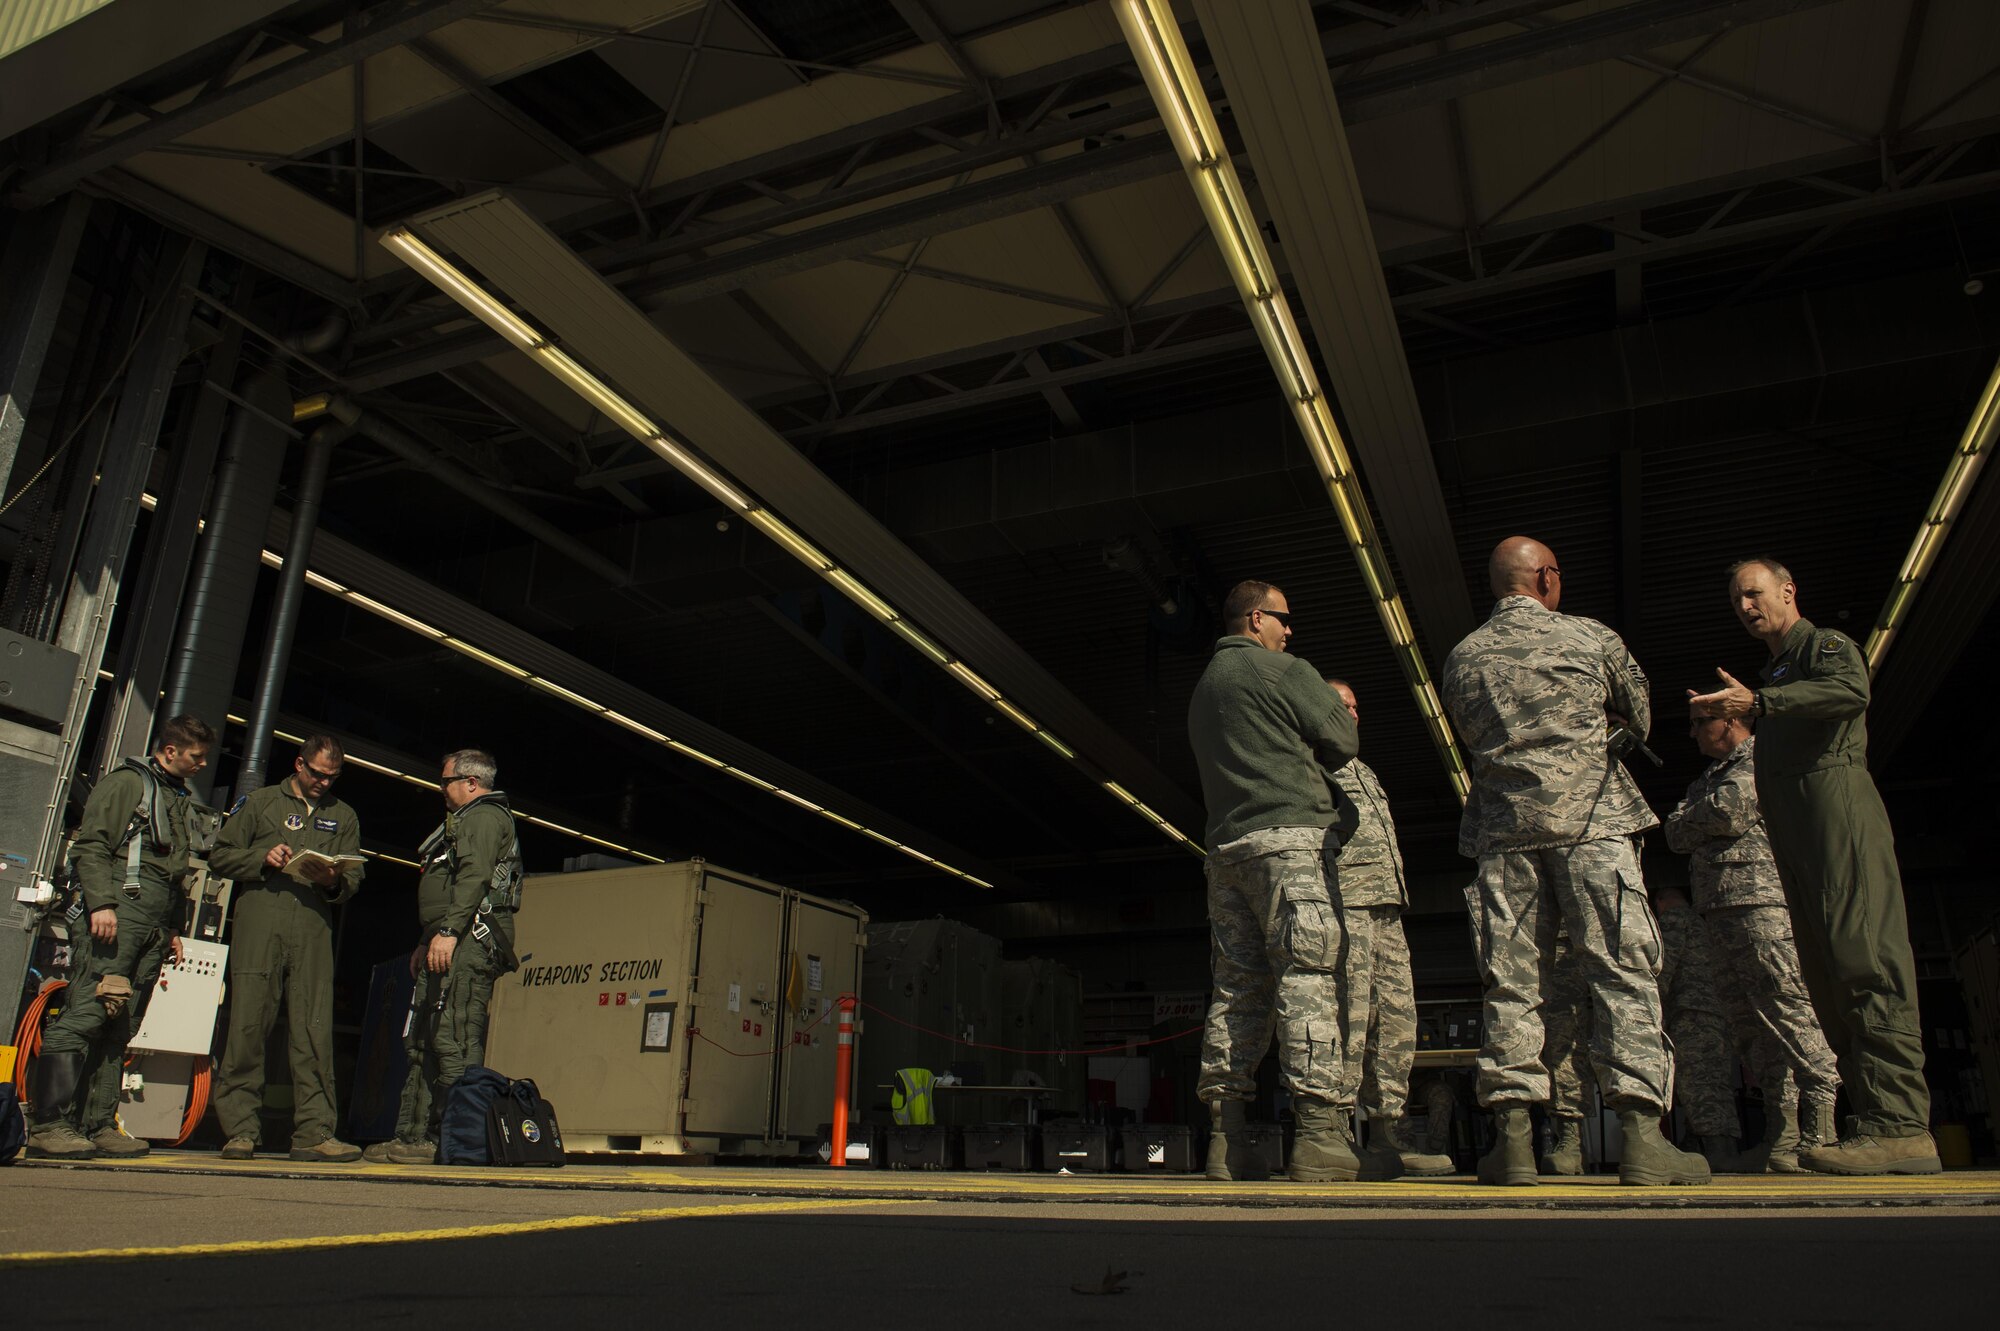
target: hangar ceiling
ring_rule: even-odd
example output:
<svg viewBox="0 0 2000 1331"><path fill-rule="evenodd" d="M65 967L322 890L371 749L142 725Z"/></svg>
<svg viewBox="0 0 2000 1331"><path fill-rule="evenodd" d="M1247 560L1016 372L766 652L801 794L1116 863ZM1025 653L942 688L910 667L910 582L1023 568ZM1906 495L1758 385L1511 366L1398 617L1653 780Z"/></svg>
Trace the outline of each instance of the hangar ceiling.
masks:
<svg viewBox="0 0 2000 1331"><path fill-rule="evenodd" d="M1420 872L1451 876L1454 802L1255 337L1107 5L1024 0L387 0L268 6L221 35L188 34L112 90L45 89L0 153L0 192L18 210L84 194L128 207L241 262L252 281L199 307L216 332L236 322L302 398L326 392L390 424L406 447L360 434L338 446L322 524L343 543L989 867L1010 897L1191 888L1194 860L941 675L377 245L383 227L496 189L559 237L710 377L902 544L1111 738L1110 778L1194 799L1182 717L1223 590L1250 575L1284 585L1301 617L1296 649L1361 692L1365 757L1383 774ZM1655 805L1669 805L1696 765L1671 701L1720 666L1753 671L1756 651L1725 616L1716 569L1747 549L1778 551L1799 571L1807 613L1866 632L2000 344L1989 284L2000 269L2000 11L1981 0L1390 0L1310 6L1348 150L1388 309L1365 337L1342 304L1295 299L1324 362L1336 340L1379 360L1392 321L1422 430L1389 442L1343 388L1343 415L1431 662L1451 645L1435 628L1484 610L1483 553L1516 529L1548 539L1566 565L1568 608L1620 627L1655 680L1665 772L1644 775ZM831 890L867 884L916 909L953 909L971 889L333 599L310 598L283 709L409 754L486 742L550 817ZM1302 202L1261 181L1193 5L1179 14L1277 264L1294 267ZM1946 551L1932 633L1964 650L1991 637L1991 543ZM381 791L383 839L414 838L433 809L395 815ZM563 533L568 550L525 533L498 498ZM1949 672L1908 671L1927 699Z"/></svg>

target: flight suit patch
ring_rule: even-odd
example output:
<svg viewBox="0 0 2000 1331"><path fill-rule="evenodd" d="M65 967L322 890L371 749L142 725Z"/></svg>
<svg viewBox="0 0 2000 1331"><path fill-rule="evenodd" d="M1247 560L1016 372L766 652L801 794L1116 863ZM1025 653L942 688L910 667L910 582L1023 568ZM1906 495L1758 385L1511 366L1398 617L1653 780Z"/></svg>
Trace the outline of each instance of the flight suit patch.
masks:
<svg viewBox="0 0 2000 1331"><path fill-rule="evenodd" d="M295 831L302 830L305 821L301 815L294 813L286 817L284 825L288 830Z"/></svg>
<svg viewBox="0 0 2000 1331"><path fill-rule="evenodd" d="M329 833L337 831L339 825L337 820L329 818L314 818L314 826L316 830Z"/></svg>
<svg viewBox="0 0 2000 1331"><path fill-rule="evenodd" d="M1835 655L1841 650L1842 640L1837 636L1829 636L1821 640L1819 650L1822 655Z"/></svg>

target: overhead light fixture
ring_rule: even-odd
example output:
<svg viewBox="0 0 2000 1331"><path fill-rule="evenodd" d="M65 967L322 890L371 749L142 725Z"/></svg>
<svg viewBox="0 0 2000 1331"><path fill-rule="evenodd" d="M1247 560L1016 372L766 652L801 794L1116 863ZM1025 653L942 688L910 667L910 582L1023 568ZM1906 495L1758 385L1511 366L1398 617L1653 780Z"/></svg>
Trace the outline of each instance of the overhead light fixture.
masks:
<svg viewBox="0 0 2000 1331"><path fill-rule="evenodd" d="M906 855L980 888L991 888L992 883L825 808L815 802L727 763L487 650L467 642L375 598L308 570L304 582L368 613L450 649L481 666L533 687L583 712L608 721L660 747L690 758L814 813L850 831L860 831ZM522 820L628 855L656 863L665 861L596 836L517 811ZM351 755L346 760L410 783L435 789L438 783ZM277 552L265 548L259 557L267 567L282 568L285 559ZM299 737L273 731L281 738L296 743ZM154 502L150 494L141 500L150 509Z"/></svg>
<svg viewBox="0 0 2000 1331"><path fill-rule="evenodd" d="M407 228L397 226L383 236L380 243L525 354L542 365L631 436L737 513L824 581L958 680L962 685L1075 766L1085 767L1074 749L1004 697L999 690L777 514L746 495L744 491L567 354ZM1123 801L1174 840L1201 855L1199 845L1136 800ZM1095 783L1111 786L1099 776L1085 769Z"/></svg>
<svg viewBox="0 0 2000 1331"><path fill-rule="evenodd" d="M1292 409L1422 717L1461 802L1469 795L1470 784L1465 762L1421 654L1351 460L1247 200L1189 52L1166 0L1115 0L1115 12L1229 272Z"/></svg>
<svg viewBox="0 0 2000 1331"><path fill-rule="evenodd" d="M2000 363L1996 363L1947 467L1878 619L1863 648L1871 675L1877 671L1897 633L1905 624L1921 589L1964 506L2000 430Z"/></svg>

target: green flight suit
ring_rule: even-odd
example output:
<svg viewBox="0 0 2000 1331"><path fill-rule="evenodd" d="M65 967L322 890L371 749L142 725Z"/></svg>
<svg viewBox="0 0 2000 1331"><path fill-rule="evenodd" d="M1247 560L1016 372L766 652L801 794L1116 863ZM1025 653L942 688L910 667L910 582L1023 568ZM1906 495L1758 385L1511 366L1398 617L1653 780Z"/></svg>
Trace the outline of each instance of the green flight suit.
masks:
<svg viewBox="0 0 2000 1331"><path fill-rule="evenodd" d="M1931 1100L1925 1078L1915 969L1890 822L1866 765L1866 710L1871 692L1867 664L1852 639L1801 619L1787 632L1778 654L1762 670L1762 720L1757 723L1756 789L1794 925L1801 969L1862 1134L1893 1139L1927 1132Z"/></svg>
<svg viewBox="0 0 2000 1331"><path fill-rule="evenodd" d="M293 791L291 779L249 794L229 816L210 859L211 872L235 881L230 936L230 1015L227 1041L218 1076L215 1106L225 1137L258 1140L266 1071L266 1044L282 1003L287 1015L289 1056L294 1092L293 1148L311 1148L335 1136L337 1120L332 1041L333 953L333 908L358 892L364 869L356 865L341 875L331 890L303 883L267 866L266 855L277 844L334 855L359 853L359 820L350 806L330 796L316 805Z"/></svg>
<svg viewBox="0 0 2000 1331"><path fill-rule="evenodd" d="M60 1013L44 1032L42 1056L72 1054L82 1058L75 1091L67 1104L33 1106L37 1127L65 1118L87 1137L115 1123L126 1047L142 1020L146 1003L163 963L184 893L190 855L197 847L200 814L190 790L147 759L152 779L127 765L108 773L91 792L71 852L86 912L69 927L74 966ZM95 995L100 982L111 975L129 978L133 994L115 1017ZM115 907L118 927L114 942L101 943L89 934L89 915L104 907ZM136 882L127 883L132 836L139 845Z"/></svg>
<svg viewBox="0 0 2000 1331"><path fill-rule="evenodd" d="M419 850L422 873L417 894L422 949L443 929L451 929L458 938L449 968L441 975L430 971L419 954L411 1011L405 1029L405 1049L409 1064L401 1101L397 1136L403 1143L435 1142L446 1093L467 1068L483 1063L489 1005L494 981L514 968L514 913L519 901L520 853L514 820L504 794L496 790L451 813Z"/></svg>

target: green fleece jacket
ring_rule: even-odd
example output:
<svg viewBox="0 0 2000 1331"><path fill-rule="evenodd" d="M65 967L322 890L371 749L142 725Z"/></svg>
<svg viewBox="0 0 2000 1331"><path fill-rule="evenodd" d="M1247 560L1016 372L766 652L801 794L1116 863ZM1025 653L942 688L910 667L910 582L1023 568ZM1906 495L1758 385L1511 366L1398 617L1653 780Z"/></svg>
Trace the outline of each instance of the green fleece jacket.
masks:
<svg viewBox="0 0 2000 1331"><path fill-rule="evenodd" d="M1189 704L1189 732L1208 816L1204 842L1211 851L1252 831L1273 827L1326 828L1335 821L1336 804L1320 769L1336 770L1358 754L1358 736L1354 720L1319 671L1302 658L1269 650L1247 636L1232 635L1221 638Z"/></svg>

